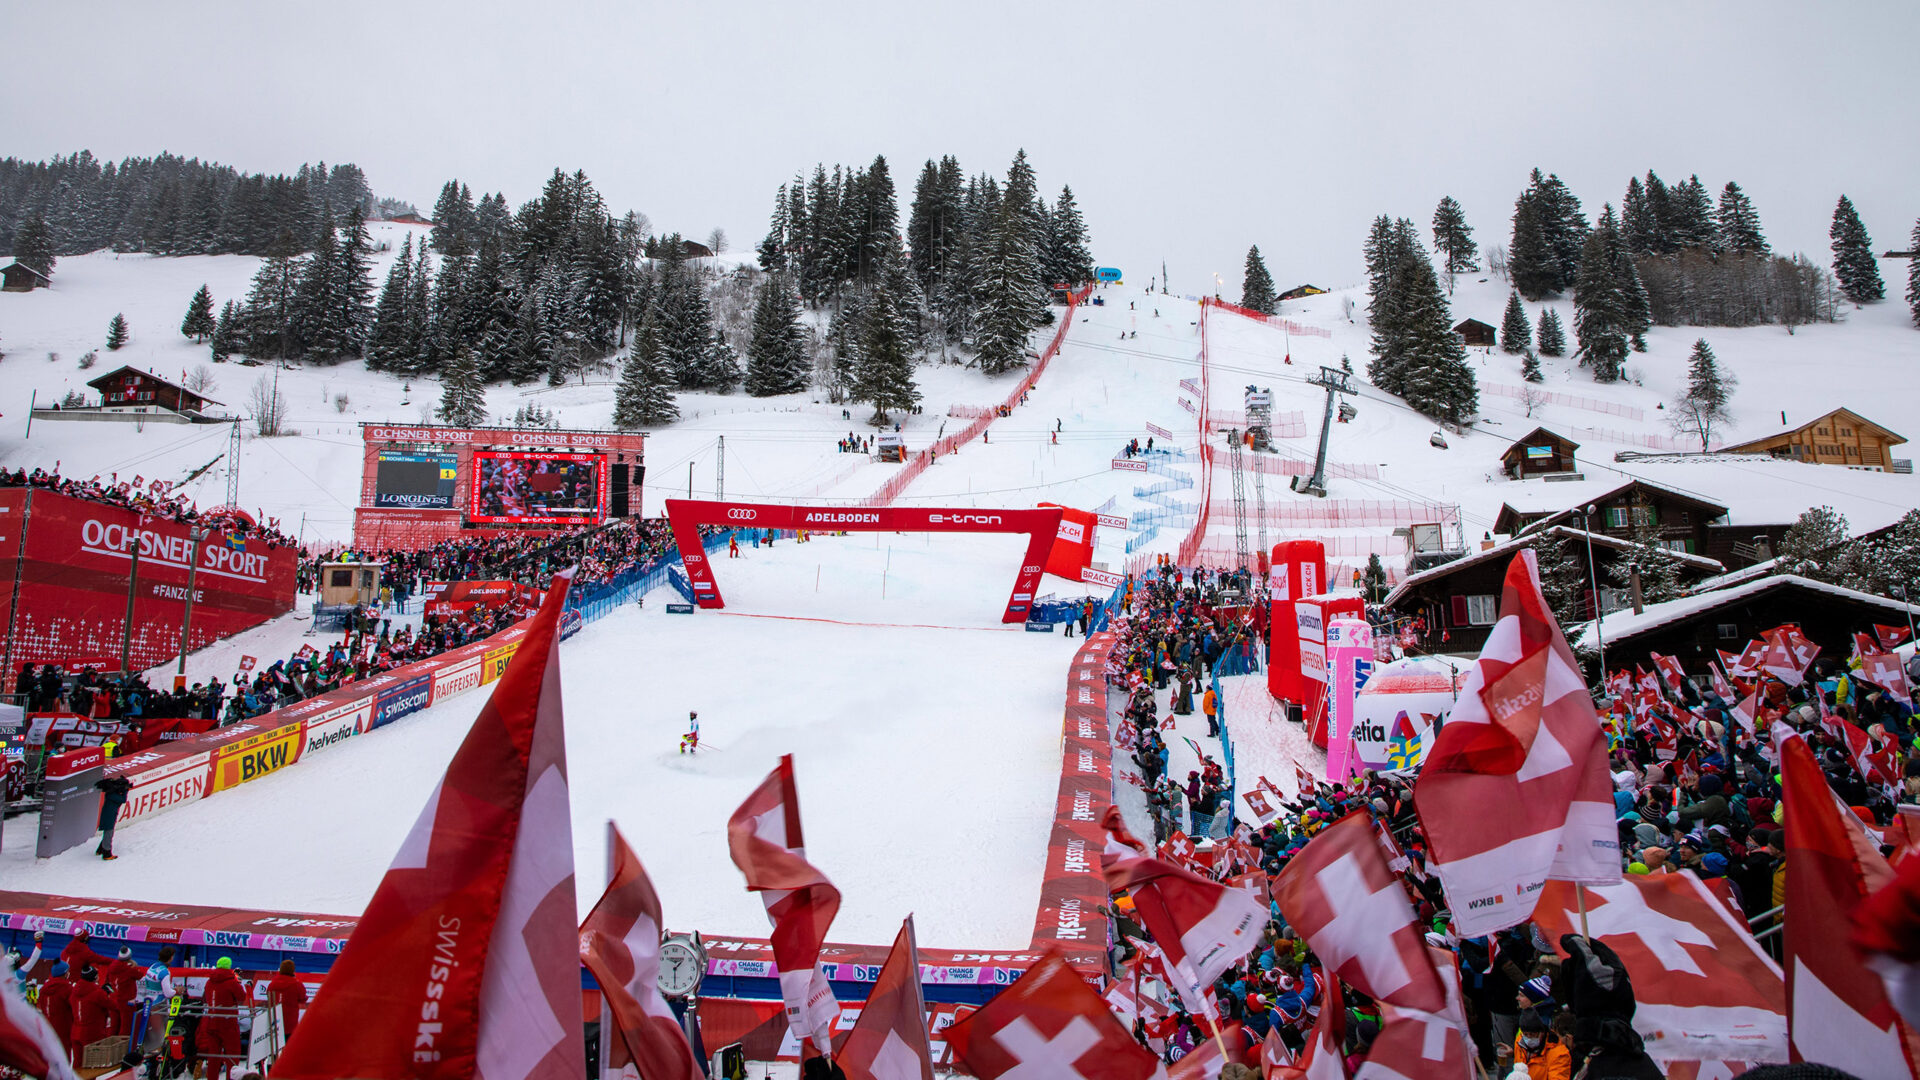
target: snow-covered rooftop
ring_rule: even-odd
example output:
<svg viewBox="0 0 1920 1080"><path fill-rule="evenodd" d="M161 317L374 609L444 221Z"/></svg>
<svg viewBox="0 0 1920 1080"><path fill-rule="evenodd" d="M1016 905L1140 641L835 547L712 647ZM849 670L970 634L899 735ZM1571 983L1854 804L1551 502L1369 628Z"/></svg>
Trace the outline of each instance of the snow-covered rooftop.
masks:
<svg viewBox="0 0 1920 1080"><path fill-rule="evenodd" d="M1626 640L1703 612L1713 610L1781 588L1797 587L1883 608L1891 613L1920 615L1920 606L1905 604L1883 597L1794 575L1775 575L1710 592L1701 593L1647 606L1638 613L1628 610L1611 612L1598 621L1603 639L1609 643ZM1568 641L1577 646L1594 633L1595 621L1589 621L1572 628Z"/></svg>
<svg viewBox="0 0 1920 1080"><path fill-rule="evenodd" d="M1631 542L1601 533L1592 533L1568 526L1556 525L1506 540L1458 559L1409 575L1387 595L1384 602L1390 606L1412 586L1441 578L1469 566L1510 556L1548 534L1584 541L1616 550L1623 550L1632 546ZM1717 572L1725 568L1718 560L1675 550L1672 555L1679 562L1699 569Z"/></svg>

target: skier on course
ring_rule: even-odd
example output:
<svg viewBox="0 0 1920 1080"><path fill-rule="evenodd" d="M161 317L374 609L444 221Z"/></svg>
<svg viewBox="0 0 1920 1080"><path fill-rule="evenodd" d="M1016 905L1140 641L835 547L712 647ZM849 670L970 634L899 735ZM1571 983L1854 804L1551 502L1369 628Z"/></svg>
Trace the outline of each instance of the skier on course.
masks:
<svg viewBox="0 0 1920 1080"><path fill-rule="evenodd" d="M697 752L699 739L699 728L698 715L696 711L689 711L689 730L680 739L680 752L684 754Z"/></svg>

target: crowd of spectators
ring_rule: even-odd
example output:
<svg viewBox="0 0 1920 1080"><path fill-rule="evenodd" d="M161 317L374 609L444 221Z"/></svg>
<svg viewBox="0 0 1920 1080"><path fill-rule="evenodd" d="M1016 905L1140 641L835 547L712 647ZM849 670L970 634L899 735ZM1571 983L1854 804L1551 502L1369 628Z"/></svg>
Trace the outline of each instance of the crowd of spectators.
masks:
<svg viewBox="0 0 1920 1080"><path fill-rule="evenodd" d="M256 521L249 516L229 513L214 516L191 503L184 494L173 494L171 484L160 480L148 481L139 475L123 482L115 472L104 480L98 476L85 481L60 476L57 467L53 470L0 469L0 487L31 487L71 497L137 511L149 517L187 525L212 523L231 536L289 547L297 546L297 540L277 529L277 520Z"/></svg>

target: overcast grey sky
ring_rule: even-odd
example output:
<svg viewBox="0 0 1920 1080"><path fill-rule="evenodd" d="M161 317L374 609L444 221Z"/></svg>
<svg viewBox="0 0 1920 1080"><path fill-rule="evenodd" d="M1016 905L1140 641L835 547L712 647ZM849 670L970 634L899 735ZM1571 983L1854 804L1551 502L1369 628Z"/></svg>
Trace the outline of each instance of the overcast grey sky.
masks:
<svg viewBox="0 0 1920 1080"><path fill-rule="evenodd" d="M1143 282L1165 258L1177 288L1199 292L1218 271L1236 294L1247 244L1259 242L1279 283L1349 284L1360 277L1359 246L1373 214L1410 215L1424 229L1441 194L1460 199L1481 243L1505 242L1512 202L1533 166L1560 173L1593 213L1650 166L1671 181L1696 172L1714 193L1731 177L1752 195L1776 250L1804 250L1826 263L1828 218L1840 192L1853 196L1879 249L1902 246L1920 210L1920 108L1911 51L1920 39L1920 2L1666 2L1058 4L496 2L0 2L12 87L0 123L0 154L35 158L85 148L108 158L166 150L274 172L319 159L360 163L377 192L429 206L447 177L523 202L555 166L585 169L616 210L642 209L660 228L702 237L717 224L743 249L761 238L775 186L815 161L863 163L887 154L905 211L922 160L953 152L968 172L999 172L1025 146L1049 198L1070 182L1089 222L1096 258Z"/></svg>

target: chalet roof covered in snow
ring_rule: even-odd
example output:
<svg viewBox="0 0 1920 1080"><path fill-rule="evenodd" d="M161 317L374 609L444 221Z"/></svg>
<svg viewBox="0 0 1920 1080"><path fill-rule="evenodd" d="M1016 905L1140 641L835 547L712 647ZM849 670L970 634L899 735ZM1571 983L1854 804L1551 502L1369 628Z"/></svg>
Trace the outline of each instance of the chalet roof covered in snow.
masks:
<svg viewBox="0 0 1920 1080"><path fill-rule="evenodd" d="M1568 526L1553 525L1511 538L1461 558L1410 575L1401 581L1385 598L1384 603L1389 606L1411 589L1425 583L1441 579L1468 567L1492 560L1510 557L1521 550L1532 546L1545 536L1551 535L1583 542L1590 541L1596 546L1617 550L1633 548L1633 543L1603 533L1589 532ZM1682 564L1704 572L1717 573L1724 569L1723 564L1711 558L1679 551L1671 551L1673 558Z"/></svg>
<svg viewBox="0 0 1920 1080"><path fill-rule="evenodd" d="M1800 589L1883 609L1890 618L1920 615L1920 606L1906 604L1887 598L1794 575L1774 575L1734 586L1649 605L1637 613L1629 609L1611 612L1598 621L1605 641L1611 646L1694 616L1730 606L1779 589ZM1568 640L1577 647L1594 633L1595 621L1591 621L1569 628Z"/></svg>

